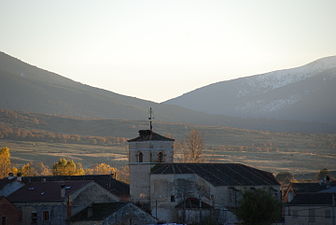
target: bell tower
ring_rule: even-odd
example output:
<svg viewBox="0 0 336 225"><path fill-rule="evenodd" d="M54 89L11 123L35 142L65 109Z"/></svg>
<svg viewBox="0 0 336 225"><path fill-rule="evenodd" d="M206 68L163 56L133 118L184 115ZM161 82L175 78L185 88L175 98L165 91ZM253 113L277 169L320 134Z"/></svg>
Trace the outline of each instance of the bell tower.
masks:
<svg viewBox="0 0 336 225"><path fill-rule="evenodd" d="M140 130L138 137L128 140L129 146L129 161L130 183L130 189L131 201L138 203L150 204L150 176L151 168L155 165L159 163L172 163L174 151L173 150L174 139L168 138L156 133L152 129L152 121L153 117L151 108L150 107L149 124L149 130Z"/></svg>

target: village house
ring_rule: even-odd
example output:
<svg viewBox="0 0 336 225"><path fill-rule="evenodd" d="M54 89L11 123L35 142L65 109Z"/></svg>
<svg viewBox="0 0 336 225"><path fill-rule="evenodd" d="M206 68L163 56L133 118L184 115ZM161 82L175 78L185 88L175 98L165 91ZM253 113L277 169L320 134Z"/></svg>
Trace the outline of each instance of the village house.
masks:
<svg viewBox="0 0 336 225"><path fill-rule="evenodd" d="M114 202L120 201L118 197L99 185L93 181L74 181L50 181L34 182L28 183L7 197L10 202L12 203L21 211L22 225L38 224L51 225L60 225L67 224L67 221L72 215L77 213L93 203Z"/></svg>
<svg viewBox="0 0 336 225"><path fill-rule="evenodd" d="M209 217L215 217L222 224L229 221L222 220L237 220L230 210L237 207L242 194L246 190L263 189L271 193L280 200L280 185L271 173L260 170L241 164L231 163L227 164L193 163L173 163L174 153L173 145L174 139L168 138L156 133L151 130L140 130L138 137L128 140L129 144L130 191L130 196L132 201L140 205L145 209L150 210L153 216L163 222L182 222L187 223L200 222Z"/></svg>
<svg viewBox="0 0 336 225"><path fill-rule="evenodd" d="M0 197L0 219L1 225L18 225L20 224L21 214L19 210L10 202L4 197Z"/></svg>
<svg viewBox="0 0 336 225"><path fill-rule="evenodd" d="M319 182L292 182L284 189L283 198L283 202L288 203L286 202L291 202L293 199L297 194L314 193L326 191L331 188L336 187L336 182L329 179L325 179Z"/></svg>
<svg viewBox="0 0 336 225"><path fill-rule="evenodd" d="M334 193L306 193L304 194L297 194L290 202L285 205L285 225L336 225L336 206L335 202L336 194Z"/></svg>

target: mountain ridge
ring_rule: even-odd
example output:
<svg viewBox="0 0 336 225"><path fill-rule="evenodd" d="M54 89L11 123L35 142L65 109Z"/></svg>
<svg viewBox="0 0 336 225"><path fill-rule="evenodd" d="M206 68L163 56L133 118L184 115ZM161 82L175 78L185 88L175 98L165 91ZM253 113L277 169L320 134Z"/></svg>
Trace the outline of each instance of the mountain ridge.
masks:
<svg viewBox="0 0 336 225"><path fill-rule="evenodd" d="M325 57L304 65L290 69L279 70L257 75L225 81L217 82L203 87L167 101L163 104L169 104L182 105L187 108L194 110L211 114L242 117L247 118L261 118L285 120L296 120L322 122L330 122L330 116L323 120L316 117L318 115L311 115L304 120L296 115L292 117L289 112L294 109L283 110L286 107L303 102L300 110L303 114L314 109L314 103L320 108L322 114L330 114L328 111L324 112L321 103L310 101L311 107L308 107L308 103L307 99L312 99L317 98L315 94L329 96L335 96L336 93L329 83L336 84L336 56ZM290 92L285 93L280 90L285 90L287 86L292 86L292 90L286 89ZM336 112L336 107L327 109ZM209 101L212 99L220 99L220 101ZM279 110L284 111L282 116ZM301 85L306 82L306 87ZM336 119L331 121L336 124ZM274 95L277 91L280 95ZM274 111L276 116L272 115ZM325 91L324 95L321 90ZM319 81L316 77L320 77ZM273 94L273 98L269 97ZM298 115L298 112L293 113ZM328 103L332 104L332 101Z"/></svg>
<svg viewBox="0 0 336 225"><path fill-rule="evenodd" d="M245 119L234 116L218 115L213 115L188 109L183 106L179 106L167 104L162 104L123 95L77 82L59 75L28 64L22 61L8 55L0 52L0 76L1 80L0 85L0 108L25 112L28 112L89 118L114 119L139 120L145 119L150 106L153 108L156 119L160 121L197 124L202 125L218 125L249 129L281 131L320 132L332 132L336 131L336 126L330 126L324 123L307 123L283 120L257 119Z"/></svg>

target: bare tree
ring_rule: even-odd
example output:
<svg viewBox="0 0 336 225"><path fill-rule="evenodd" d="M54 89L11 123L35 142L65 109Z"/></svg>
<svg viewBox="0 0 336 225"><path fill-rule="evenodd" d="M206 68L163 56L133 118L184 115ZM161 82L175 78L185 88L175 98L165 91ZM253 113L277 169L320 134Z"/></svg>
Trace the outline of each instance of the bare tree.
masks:
<svg viewBox="0 0 336 225"><path fill-rule="evenodd" d="M184 163L185 162L189 162L198 163L202 161L202 156L204 144L203 146L203 140L199 131L198 131L194 129L190 131L183 143L183 148L182 146L183 152Z"/></svg>

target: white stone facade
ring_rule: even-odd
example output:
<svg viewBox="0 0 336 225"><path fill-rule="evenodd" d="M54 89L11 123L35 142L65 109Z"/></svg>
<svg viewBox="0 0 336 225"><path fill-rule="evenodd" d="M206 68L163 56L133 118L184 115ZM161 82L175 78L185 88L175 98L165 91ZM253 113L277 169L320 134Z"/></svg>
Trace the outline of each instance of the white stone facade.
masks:
<svg viewBox="0 0 336 225"><path fill-rule="evenodd" d="M130 191L131 201L135 202L144 203L149 203L150 197L150 173L151 169L155 164L162 163L169 163L173 162L173 141L164 141L148 140L150 141L129 142L129 158L130 180Z"/></svg>

